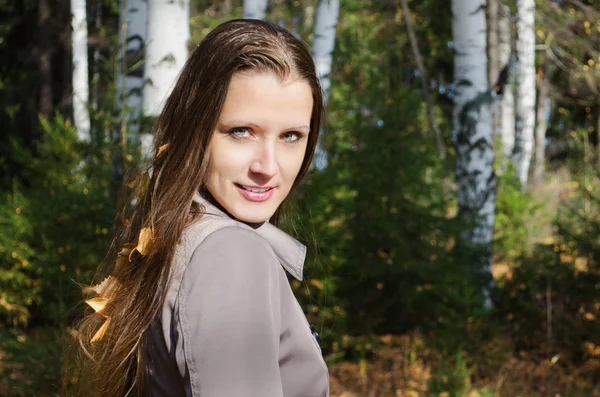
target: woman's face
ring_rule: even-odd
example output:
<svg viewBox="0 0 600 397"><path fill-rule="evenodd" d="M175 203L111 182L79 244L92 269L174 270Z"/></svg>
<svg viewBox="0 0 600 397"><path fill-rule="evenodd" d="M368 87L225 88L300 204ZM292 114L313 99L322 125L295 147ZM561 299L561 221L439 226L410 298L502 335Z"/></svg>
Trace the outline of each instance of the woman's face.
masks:
<svg viewBox="0 0 600 397"><path fill-rule="evenodd" d="M230 215L243 222L254 223L268 221L288 194L301 167L306 151L309 133L317 133L309 131L313 104L311 88L305 80L289 79L282 81L273 73L236 73L232 78L223 108L209 146L210 161L206 186L211 195Z"/></svg>

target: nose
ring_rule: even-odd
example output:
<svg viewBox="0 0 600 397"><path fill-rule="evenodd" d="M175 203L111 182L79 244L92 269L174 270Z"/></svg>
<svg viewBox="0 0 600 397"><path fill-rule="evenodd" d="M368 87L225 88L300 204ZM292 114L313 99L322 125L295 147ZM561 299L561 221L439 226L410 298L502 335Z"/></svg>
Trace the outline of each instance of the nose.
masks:
<svg viewBox="0 0 600 397"><path fill-rule="evenodd" d="M275 146L271 143L266 142L258 148L250 166L250 171L255 174L260 174L268 178L272 177L276 175L278 171L278 166L276 150Z"/></svg>

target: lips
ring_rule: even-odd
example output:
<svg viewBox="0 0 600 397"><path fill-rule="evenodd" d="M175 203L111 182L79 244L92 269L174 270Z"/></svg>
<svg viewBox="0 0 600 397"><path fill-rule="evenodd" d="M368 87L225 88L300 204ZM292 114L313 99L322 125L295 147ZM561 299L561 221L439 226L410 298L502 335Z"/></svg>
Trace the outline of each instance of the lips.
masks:
<svg viewBox="0 0 600 397"><path fill-rule="evenodd" d="M263 193L271 189L273 188L271 187L261 187L263 188L257 187L253 187L245 185L238 185L241 187L246 190L256 193Z"/></svg>
<svg viewBox="0 0 600 397"><path fill-rule="evenodd" d="M246 185L236 184L236 186L244 197L249 201L258 202L263 202L267 200L272 197L274 191L274 187L268 186L258 187L260 186L252 186Z"/></svg>

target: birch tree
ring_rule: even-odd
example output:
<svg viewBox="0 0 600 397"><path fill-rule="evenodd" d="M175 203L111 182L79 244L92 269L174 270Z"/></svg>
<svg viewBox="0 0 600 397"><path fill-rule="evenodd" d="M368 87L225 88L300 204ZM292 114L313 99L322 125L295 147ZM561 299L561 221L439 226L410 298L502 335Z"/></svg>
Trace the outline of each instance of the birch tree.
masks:
<svg viewBox="0 0 600 397"><path fill-rule="evenodd" d="M90 141L90 121L88 109L89 97L88 56L88 47L87 42L88 38L86 0L71 0L72 26L72 46L73 68L72 80L73 88L73 116L78 138L83 141Z"/></svg>
<svg viewBox="0 0 600 397"><path fill-rule="evenodd" d="M534 137L536 81L535 64L535 0L517 0L517 14L518 12L516 49L517 59L516 84L516 117L515 140L513 155L513 159L523 190L527 185L529 168L533 149Z"/></svg>
<svg viewBox="0 0 600 397"><path fill-rule="evenodd" d="M317 71L325 96L325 103L327 100L327 96L331 83L331 74L333 59L333 53L335 45L336 30L339 14L339 0L321 0L318 5L315 19L314 36L312 46L312 53Z"/></svg>
<svg viewBox="0 0 600 397"><path fill-rule="evenodd" d="M495 80L498 76L500 71L501 65L499 53L499 47L500 43L499 38L499 22L501 10L501 0L487 0L487 7L488 11L487 15L488 19L487 21L488 31L488 49L487 53L488 59L488 80L491 82Z"/></svg>
<svg viewBox="0 0 600 397"><path fill-rule="evenodd" d="M113 183L113 193L115 197L121 187L124 173L124 152L128 141L141 146L142 153L148 153L151 145L152 136L148 134L141 136L139 127L142 115L143 103L144 69L145 46L147 35L148 11L148 0L120 0L119 27L119 59L117 71L117 95L116 102L120 112L120 127L118 131L113 131L113 143L122 149L113 153L112 163Z"/></svg>
<svg viewBox="0 0 600 397"><path fill-rule="evenodd" d="M486 46L486 27L485 0L452 0L452 23L454 54L454 76L456 88L453 113L453 136L457 152L456 174L458 191L459 216L466 220L478 220L476 225L460 235L460 245L466 250L476 249L482 254L474 259L479 268L491 274L491 245L495 214L495 196L496 178L493 166L494 160L492 129L491 97L488 81Z"/></svg>
<svg viewBox="0 0 600 397"><path fill-rule="evenodd" d="M266 15L266 11L268 0L243 0L243 19L257 19L264 20Z"/></svg>
<svg viewBox="0 0 600 397"><path fill-rule="evenodd" d="M322 87L324 95L324 104L327 104L328 95L331 84L331 75L333 60L333 53L335 46L336 30L339 14L339 0L321 0L318 5L315 20L312 48L312 53L320 83ZM325 130L321 130L319 143L318 143L315 155L315 167L320 170L326 167L327 163L327 154L322 144Z"/></svg>
<svg viewBox="0 0 600 397"><path fill-rule="evenodd" d="M121 110L122 121L127 127L128 134L133 137L135 141L139 140L139 121L142 114L144 77L144 61L146 40L147 36L148 6L147 0L121 0L120 21L120 49L118 77L118 93L117 101Z"/></svg>
<svg viewBox="0 0 600 397"><path fill-rule="evenodd" d="M189 17L189 0L172 1L164 0L148 0L148 32L146 48L146 58L144 64L144 72L145 82L143 90L143 112L145 116L157 117L174 84L179 73L188 57L188 51L187 46L190 36ZM142 148L144 154L148 155L151 148L151 141L143 139Z"/></svg>
<svg viewBox="0 0 600 397"><path fill-rule="evenodd" d="M499 128L502 156L502 169L506 168L511 158L514 147L515 137L515 116L514 87L513 83L506 86L499 104ZM511 33L510 8L505 5L501 5L498 20L498 57L500 65L506 65L511 63L512 53L512 44L513 42Z"/></svg>

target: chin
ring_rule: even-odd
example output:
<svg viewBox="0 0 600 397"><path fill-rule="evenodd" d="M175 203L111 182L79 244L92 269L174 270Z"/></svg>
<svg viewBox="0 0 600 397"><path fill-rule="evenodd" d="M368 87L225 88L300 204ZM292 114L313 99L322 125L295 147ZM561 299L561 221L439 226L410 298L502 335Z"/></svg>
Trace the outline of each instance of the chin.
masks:
<svg viewBox="0 0 600 397"><path fill-rule="evenodd" d="M275 211L275 210L264 208L252 208L252 206L242 206L245 208L239 208L231 213L237 220L247 223L260 223L267 222L271 218Z"/></svg>
<svg viewBox="0 0 600 397"><path fill-rule="evenodd" d="M263 223L268 221L272 215L263 216L259 214L254 214L242 213L233 217L242 222L252 224L259 223Z"/></svg>

